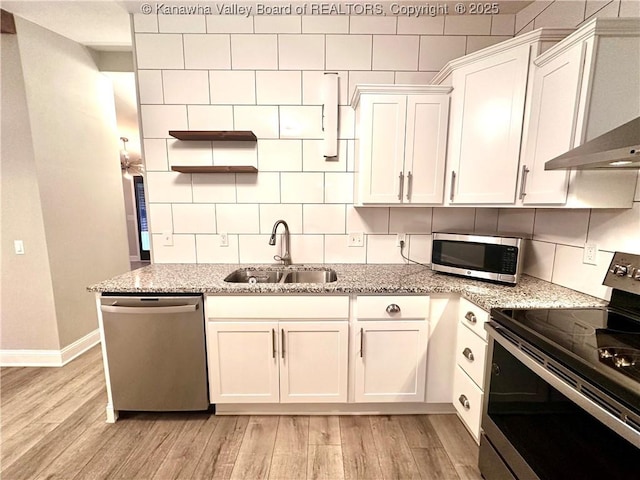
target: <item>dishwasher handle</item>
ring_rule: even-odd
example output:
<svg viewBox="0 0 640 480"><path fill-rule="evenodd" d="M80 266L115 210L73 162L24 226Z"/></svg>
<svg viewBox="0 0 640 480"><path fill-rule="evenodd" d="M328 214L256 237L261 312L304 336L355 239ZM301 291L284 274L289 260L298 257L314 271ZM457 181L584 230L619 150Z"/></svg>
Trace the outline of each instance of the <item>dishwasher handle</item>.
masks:
<svg viewBox="0 0 640 480"><path fill-rule="evenodd" d="M153 306L135 307L111 305L101 305L101 310L106 313L125 314L165 314L188 313L196 311L198 308L198 304L192 304L188 305L168 306Z"/></svg>

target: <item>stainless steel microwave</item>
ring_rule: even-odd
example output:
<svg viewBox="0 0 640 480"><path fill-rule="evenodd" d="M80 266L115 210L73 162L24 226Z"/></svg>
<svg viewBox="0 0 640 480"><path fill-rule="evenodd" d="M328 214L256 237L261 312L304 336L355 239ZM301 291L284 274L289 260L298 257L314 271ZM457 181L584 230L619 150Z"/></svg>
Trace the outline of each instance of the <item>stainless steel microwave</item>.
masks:
<svg viewBox="0 0 640 480"><path fill-rule="evenodd" d="M524 239L520 237L453 233L434 233L432 244L432 269L436 271L513 285L518 282L523 258Z"/></svg>

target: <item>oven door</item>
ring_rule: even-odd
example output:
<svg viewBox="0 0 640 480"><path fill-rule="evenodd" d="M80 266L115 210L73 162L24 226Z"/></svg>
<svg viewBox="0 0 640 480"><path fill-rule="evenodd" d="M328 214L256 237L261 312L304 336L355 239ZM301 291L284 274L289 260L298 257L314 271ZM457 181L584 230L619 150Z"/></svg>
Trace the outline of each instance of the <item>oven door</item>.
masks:
<svg viewBox="0 0 640 480"><path fill-rule="evenodd" d="M509 478L525 479L612 478L636 478L640 463L640 434L583 395L559 377L547 370L544 355L524 343L516 345L502 334L500 328L492 324L486 324L489 335L488 377L483 412L479 468L486 480Z"/></svg>

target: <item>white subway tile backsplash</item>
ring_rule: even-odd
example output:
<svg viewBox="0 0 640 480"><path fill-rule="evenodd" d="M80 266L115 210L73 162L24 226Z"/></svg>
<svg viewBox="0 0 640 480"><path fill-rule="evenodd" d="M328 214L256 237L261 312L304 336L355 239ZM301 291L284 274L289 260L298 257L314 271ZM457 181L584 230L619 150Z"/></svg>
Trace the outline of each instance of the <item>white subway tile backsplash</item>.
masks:
<svg viewBox="0 0 640 480"><path fill-rule="evenodd" d="M251 130L260 139L277 139L279 136L279 115L277 106L249 106L237 105L233 107L234 109L234 126L236 130Z"/></svg>
<svg viewBox="0 0 640 480"><path fill-rule="evenodd" d="M240 34L231 36L231 53L232 69L278 69L277 35L273 34L258 34L246 35Z"/></svg>
<svg viewBox="0 0 640 480"><path fill-rule="evenodd" d="M474 52L496 44L511 38L510 36L467 36L466 55Z"/></svg>
<svg viewBox="0 0 640 480"><path fill-rule="evenodd" d="M515 30L517 34L530 23L532 24L534 19L538 15L544 10L549 7L552 2L548 1L541 1L537 2L533 2L528 5L519 11L516 16L516 25Z"/></svg>
<svg viewBox="0 0 640 480"><path fill-rule="evenodd" d="M359 15L350 16L350 34L395 34L397 27L397 17L393 16L381 16Z"/></svg>
<svg viewBox="0 0 640 480"><path fill-rule="evenodd" d="M300 71L256 71L256 91L257 103L261 105L300 105L302 96L302 77Z"/></svg>
<svg viewBox="0 0 640 480"><path fill-rule="evenodd" d="M433 78L438 72L404 72L396 71L395 74L395 84L425 85L430 84Z"/></svg>
<svg viewBox="0 0 640 480"><path fill-rule="evenodd" d="M339 106L338 113L339 111L338 122L338 138L343 139L355 139L355 113L354 109L350 106Z"/></svg>
<svg viewBox="0 0 640 480"><path fill-rule="evenodd" d="M638 173L638 177L636 187L634 199L635 202L640 202L640 170Z"/></svg>
<svg viewBox="0 0 640 480"><path fill-rule="evenodd" d="M302 171L302 140L273 140L263 139L258 141L258 168L262 171Z"/></svg>
<svg viewBox="0 0 640 480"><path fill-rule="evenodd" d="M419 36L415 35L396 35L392 36L384 35L373 35L373 59L372 64L374 70L418 70L418 62Z"/></svg>
<svg viewBox="0 0 640 480"><path fill-rule="evenodd" d="M145 139L152 138L169 138L169 130L187 130L187 120L186 105L141 105L142 130Z"/></svg>
<svg viewBox="0 0 640 480"><path fill-rule="evenodd" d="M359 232L380 234L385 233L389 233L389 208L381 207L376 207L368 208L364 207L356 208L351 205L347 205L347 232Z"/></svg>
<svg viewBox="0 0 640 480"><path fill-rule="evenodd" d="M150 203L148 206L148 212L150 223L152 227L152 233L156 233L173 232L173 224L172 205L168 203L159 204L155 203Z"/></svg>
<svg viewBox="0 0 640 480"><path fill-rule="evenodd" d="M254 33L301 33L301 17L293 15L278 15L274 16L270 15L256 15L254 18Z"/></svg>
<svg viewBox="0 0 640 480"><path fill-rule="evenodd" d="M372 35L326 35L326 70L371 70Z"/></svg>
<svg viewBox="0 0 640 480"><path fill-rule="evenodd" d="M259 172L255 174L244 174L236 176L237 203L276 203L280 202L280 175L275 172Z"/></svg>
<svg viewBox="0 0 640 480"><path fill-rule="evenodd" d="M185 233L193 233L197 234L212 233L216 233L216 219L215 210L216 208L214 204L175 204L172 206L173 218L173 231L178 234Z"/></svg>
<svg viewBox="0 0 640 480"><path fill-rule="evenodd" d="M552 278L556 247L556 243L543 242L532 240L526 242L525 247L525 254L523 268L523 273L545 280L550 282Z"/></svg>
<svg viewBox="0 0 640 480"><path fill-rule="evenodd" d="M265 263L270 264L279 263L274 260L274 256L282 254L281 249L282 241L279 236L275 246L269 245L269 241L270 235L239 235L238 241L239 251L239 262L245 264ZM297 258L293 257L295 262L300 262Z"/></svg>
<svg viewBox="0 0 640 480"><path fill-rule="evenodd" d="M159 32L164 33L206 33L206 21L204 15L186 15L160 14L158 17Z"/></svg>
<svg viewBox="0 0 640 480"><path fill-rule="evenodd" d="M500 15L492 15L491 31L491 35L506 35L513 36L515 33L515 22L516 14L502 14Z"/></svg>
<svg viewBox="0 0 640 480"><path fill-rule="evenodd" d="M475 224L474 231L480 233L487 233L492 234L497 232L498 225L499 209L491 208L477 208L475 216Z"/></svg>
<svg viewBox="0 0 640 480"><path fill-rule="evenodd" d="M164 101L163 95L162 72L159 70L139 70L137 74L138 80L138 85L140 100L139 98L141 104L162 104Z"/></svg>
<svg viewBox="0 0 640 480"><path fill-rule="evenodd" d="M413 208L401 207L390 207L389 230L390 233L425 234L430 234L433 214L433 209L418 207Z"/></svg>
<svg viewBox="0 0 640 480"><path fill-rule="evenodd" d="M320 105L323 103L322 96L322 83L325 73L324 71L312 71L302 71L302 83L303 105ZM348 105L350 100L347 95L348 81L348 71L338 71L338 101L340 105Z"/></svg>
<svg viewBox="0 0 640 480"><path fill-rule="evenodd" d="M247 141L213 141L213 164L216 166L252 166L257 167L257 150L255 142Z"/></svg>
<svg viewBox="0 0 640 480"><path fill-rule="evenodd" d="M299 234L303 233L302 214L302 204L281 204L260 204L260 233L271 233L275 222L281 219L286 221L291 234ZM283 232L283 227L279 227L279 232Z"/></svg>
<svg viewBox="0 0 640 480"><path fill-rule="evenodd" d="M347 160L347 140L338 140L338 156L326 158L323 153L323 140L303 140L303 170L308 171L323 172L327 171L338 172L345 172Z"/></svg>
<svg viewBox="0 0 640 480"><path fill-rule="evenodd" d="M281 173L281 203L322 203L324 195L324 173Z"/></svg>
<svg viewBox="0 0 640 480"><path fill-rule="evenodd" d="M137 65L137 69L180 69L184 68L183 48L182 35L176 34L150 34L143 33L135 35L135 42Z"/></svg>
<svg viewBox="0 0 640 480"><path fill-rule="evenodd" d="M211 102L214 104L227 104L231 105L246 104L255 104L256 98L255 72L251 71L230 71L212 71L209 73L210 79L210 90Z"/></svg>
<svg viewBox="0 0 640 480"><path fill-rule="evenodd" d="M534 29L545 27L574 28L580 24L584 19L584 12L585 6L584 2L570 1L565 1L561 2L554 2L534 19Z"/></svg>
<svg viewBox="0 0 640 480"><path fill-rule="evenodd" d="M587 242L596 244L600 250L606 250L610 252L621 251L629 253L640 254L640 203L634 201L633 208L629 209L592 209L591 214Z"/></svg>
<svg viewBox="0 0 640 480"><path fill-rule="evenodd" d="M388 71L351 71L349 74L349 83L348 96L350 100L353 95L356 85L361 84L394 84L394 72Z"/></svg>
<svg viewBox="0 0 640 480"><path fill-rule="evenodd" d="M590 211L585 209L572 209L568 210L552 209L537 209L536 212L533 239L537 240L581 247L584 245L587 239L587 232Z"/></svg>
<svg viewBox="0 0 640 480"><path fill-rule="evenodd" d="M366 249L364 246L360 247L348 247L348 235L324 235L324 245L325 249L324 254L324 261L327 263L366 263Z"/></svg>
<svg viewBox="0 0 640 480"><path fill-rule="evenodd" d="M199 70L163 70L164 100L165 104L210 104L209 91L209 80L207 71Z"/></svg>
<svg viewBox="0 0 640 480"><path fill-rule="evenodd" d="M325 174L325 192L324 203L331 203L352 204L354 192L353 188L354 184L354 174L350 172L347 173L329 172Z"/></svg>
<svg viewBox="0 0 640 480"><path fill-rule="evenodd" d="M367 263L374 264L401 264L405 262L400 253L400 248L396 246L396 235L367 235Z"/></svg>
<svg viewBox="0 0 640 480"><path fill-rule="evenodd" d="M619 17L640 17L640 2L633 0L621 0L620 4Z"/></svg>
<svg viewBox="0 0 640 480"><path fill-rule="evenodd" d="M447 35L491 35L491 15L445 15L444 34Z"/></svg>
<svg viewBox="0 0 640 480"><path fill-rule="evenodd" d="M420 40L419 71L438 71L449 61L465 55L466 36L422 36Z"/></svg>
<svg viewBox="0 0 640 480"><path fill-rule="evenodd" d="M355 172L356 157L355 152L355 140L347 140L347 172Z"/></svg>
<svg viewBox="0 0 640 480"><path fill-rule="evenodd" d="M309 264L318 263L324 263L324 235L291 235L291 253L293 263L305 263Z"/></svg>
<svg viewBox="0 0 640 480"><path fill-rule="evenodd" d="M140 13L138 14L134 14L133 17L134 31L138 33L158 33L158 15L145 15Z"/></svg>
<svg viewBox="0 0 640 480"><path fill-rule="evenodd" d="M473 231L475 223L475 208L433 208L432 232L440 232Z"/></svg>
<svg viewBox="0 0 640 480"><path fill-rule="evenodd" d="M192 174L193 192L193 201L196 203L236 203L236 174L230 173L211 174L207 173L205 174Z"/></svg>
<svg viewBox="0 0 640 480"><path fill-rule="evenodd" d="M228 246L224 247L220 246L220 235L196 235L196 251L198 263L239 263L238 242L238 235L227 235Z"/></svg>
<svg viewBox="0 0 640 480"><path fill-rule="evenodd" d="M498 219L498 232L503 233L524 234L528 236L532 236L534 227L535 211L534 209L500 209Z"/></svg>
<svg viewBox="0 0 640 480"><path fill-rule="evenodd" d="M230 105L188 105L187 109L189 130L233 130L233 107Z"/></svg>
<svg viewBox="0 0 640 480"><path fill-rule="evenodd" d="M411 260L427 265L431 264L432 252L432 235L426 235L412 234L407 236L408 243L408 247L405 247L404 254Z"/></svg>
<svg viewBox="0 0 640 480"><path fill-rule="evenodd" d="M302 33L318 33L322 34L337 33L349 33L349 16L325 15L307 15L302 17Z"/></svg>
<svg viewBox="0 0 640 480"><path fill-rule="evenodd" d="M345 209L345 204L307 204L303 206L303 233L306 234L312 233L321 234L325 233L330 234L346 234Z"/></svg>
<svg viewBox="0 0 640 480"><path fill-rule="evenodd" d="M197 141L199 142L187 142L179 140L169 140L167 143L169 164L172 166L182 166L186 165L209 166L213 165L213 159L211 146L211 142Z"/></svg>
<svg viewBox="0 0 640 480"><path fill-rule="evenodd" d="M409 34L432 35L442 35L444 32L444 24L445 18L444 14L439 16L424 16L416 17L402 16L398 17L398 27L397 25L398 34Z"/></svg>
<svg viewBox="0 0 640 480"><path fill-rule="evenodd" d="M147 172L145 180L147 191L147 201L150 203L188 203L192 202L191 175L174 172Z"/></svg>
<svg viewBox="0 0 640 480"><path fill-rule="evenodd" d="M586 0L585 17L585 22L590 20L595 17L602 18L615 18L619 16L620 3L620 0ZM636 17L640 16L640 8L636 15L629 15ZM621 16L629 16L627 15L620 15Z"/></svg>
<svg viewBox="0 0 640 480"><path fill-rule="evenodd" d="M251 234L259 232L259 206L256 204L218 204L216 207L216 212L217 232L236 234Z"/></svg>
<svg viewBox="0 0 640 480"><path fill-rule="evenodd" d="M610 288L601 285L613 256L612 253L602 251L598 253L597 265L590 265L582 263L583 255L583 248L561 245L557 245L553 271L552 282L557 284L607 300L610 298Z"/></svg>
<svg viewBox="0 0 640 480"><path fill-rule="evenodd" d="M253 33L254 29L254 16L229 15L208 15L206 18L207 33Z"/></svg>
<svg viewBox="0 0 640 480"><path fill-rule="evenodd" d="M169 170L167 159L167 148L165 139L145 139L143 142L144 152L143 156L146 171L165 171Z"/></svg>
<svg viewBox="0 0 640 480"><path fill-rule="evenodd" d="M323 138L322 123L322 110L320 106L279 106L280 122L280 138L297 138L306 139Z"/></svg>
<svg viewBox="0 0 640 480"><path fill-rule="evenodd" d="M220 69L231 69L231 57L230 36L227 34L188 34L184 36L184 45L185 69L205 69L209 70Z"/></svg>
<svg viewBox="0 0 640 480"><path fill-rule="evenodd" d="M163 234L153 234L151 237L152 242L153 262L156 263L196 263L195 235L173 235L173 246L164 246L162 242Z"/></svg>
<svg viewBox="0 0 640 480"><path fill-rule="evenodd" d="M324 70L325 66L325 37L322 35L314 35L307 34L303 35L278 35L279 69L284 70Z"/></svg>

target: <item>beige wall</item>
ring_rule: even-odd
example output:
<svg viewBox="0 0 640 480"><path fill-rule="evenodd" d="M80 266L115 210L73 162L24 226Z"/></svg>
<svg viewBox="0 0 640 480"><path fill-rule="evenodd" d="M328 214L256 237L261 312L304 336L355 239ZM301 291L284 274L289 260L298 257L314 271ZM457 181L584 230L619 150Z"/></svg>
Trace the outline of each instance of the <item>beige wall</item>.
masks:
<svg viewBox="0 0 640 480"><path fill-rule="evenodd" d="M21 60L31 134L31 146L25 138L26 148L33 147L34 170L21 172L37 190L40 198L39 207L35 201L34 208L41 215L55 308L59 348L63 348L98 328L93 295L86 292L86 285L129 270L126 225L119 159L119 142L116 127L112 88L109 80L99 72L88 50L76 43L20 18L16 18L18 47ZM39 301L40 290L32 285L41 279L35 274L13 282L22 285L25 303L31 304ZM4 334L2 349L42 349L32 338L14 338ZM31 324L35 315L11 315L3 308L3 330L12 331L14 323ZM15 232L3 245L3 258L8 245L19 232ZM31 243L25 242L26 257L31 256ZM13 178L3 178L3 183L12 182ZM30 328L33 338L39 334Z"/></svg>

